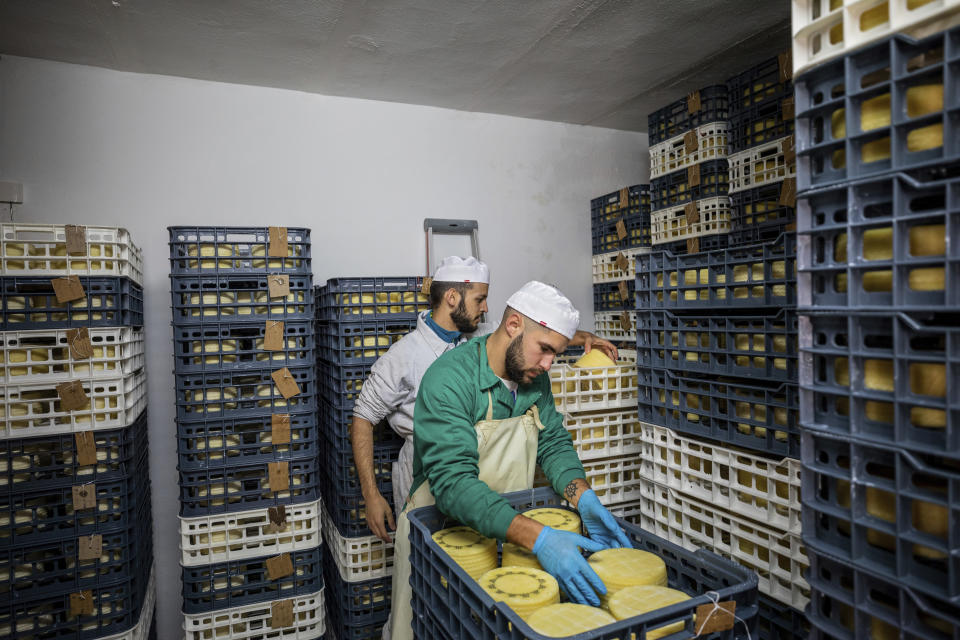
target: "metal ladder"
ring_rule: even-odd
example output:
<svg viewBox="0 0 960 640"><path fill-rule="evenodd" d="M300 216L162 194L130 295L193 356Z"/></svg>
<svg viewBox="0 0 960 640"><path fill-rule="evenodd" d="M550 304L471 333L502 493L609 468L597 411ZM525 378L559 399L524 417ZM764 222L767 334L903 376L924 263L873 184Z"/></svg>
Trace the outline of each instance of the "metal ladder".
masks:
<svg viewBox="0 0 960 640"><path fill-rule="evenodd" d="M476 220L454 219L445 219L426 218L422 224L425 232L426 252L426 278L430 278L436 266L434 252L434 235L470 235L472 254L476 259L480 260L478 233L478 224Z"/></svg>

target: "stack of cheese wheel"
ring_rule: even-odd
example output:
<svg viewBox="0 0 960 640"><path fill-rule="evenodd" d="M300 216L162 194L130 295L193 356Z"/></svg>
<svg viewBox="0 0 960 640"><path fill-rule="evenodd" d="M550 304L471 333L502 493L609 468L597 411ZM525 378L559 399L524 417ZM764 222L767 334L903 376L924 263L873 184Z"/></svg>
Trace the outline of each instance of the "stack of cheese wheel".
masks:
<svg viewBox="0 0 960 640"><path fill-rule="evenodd" d="M645 614L690 599L688 595L680 591L661 586L648 585L626 587L618 591L609 598L607 605L610 612L618 621ZM646 633L646 640L654 640L681 631L684 626L684 621L674 623L657 628Z"/></svg>
<svg viewBox="0 0 960 640"><path fill-rule="evenodd" d="M465 526L459 526L441 530L433 534L432 538L472 579L477 580L487 572L497 567L497 547L495 539L484 537L474 530Z"/></svg>
<svg viewBox="0 0 960 640"><path fill-rule="evenodd" d="M513 609L521 618L526 619L534 612L542 607L560 602L559 586L555 578L543 570L527 567L508 566L487 571L478 581L481 587L497 602L503 602Z"/></svg>
<svg viewBox="0 0 960 640"><path fill-rule="evenodd" d="M535 554L519 546L512 543L503 543L501 563L502 567L527 567L537 569L542 568Z"/></svg>
<svg viewBox="0 0 960 640"><path fill-rule="evenodd" d="M581 519L575 512L565 509L545 507L528 510L522 514L550 528L581 534ZM532 552L511 543L504 543L503 548L501 566L506 567L510 566L531 567L540 569L541 567L536 557Z"/></svg>
<svg viewBox="0 0 960 640"><path fill-rule="evenodd" d="M607 593L601 597L601 602L605 609L611 597L618 591L627 587L651 585L665 587L667 583L667 575L665 563L661 558L652 553L636 549L624 548L615 548L600 551L593 554L588 558L588 562L606 586Z"/></svg>
<svg viewBox="0 0 960 640"><path fill-rule="evenodd" d="M602 609L580 604L564 603L550 605L539 609L528 618L527 622L534 631L545 636L558 638L571 636L593 630L617 622L614 617Z"/></svg>

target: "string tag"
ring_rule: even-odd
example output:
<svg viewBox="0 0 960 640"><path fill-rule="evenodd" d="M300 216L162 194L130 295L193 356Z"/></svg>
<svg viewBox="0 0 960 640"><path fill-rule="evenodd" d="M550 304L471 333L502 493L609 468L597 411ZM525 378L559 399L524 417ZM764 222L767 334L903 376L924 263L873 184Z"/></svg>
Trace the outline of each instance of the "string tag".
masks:
<svg viewBox="0 0 960 640"><path fill-rule="evenodd" d="M71 357L75 360L80 360L92 358L93 351L88 329L84 327L73 329L68 329L66 335Z"/></svg>
<svg viewBox="0 0 960 640"><path fill-rule="evenodd" d="M273 629L285 628L293 625L293 600L283 600L281 601L276 601L271 604L271 614L270 627Z"/></svg>
<svg viewBox="0 0 960 640"><path fill-rule="evenodd" d="M747 640L752 640L749 628L745 621L735 614L736 602L732 601L719 602L719 594L713 591L709 591L704 595L711 600L711 604L699 605L696 610L695 636L700 636L720 631L728 630L733 628L735 621L741 622L745 627Z"/></svg>
<svg viewBox="0 0 960 640"><path fill-rule="evenodd" d="M68 255L74 255L83 256L87 255L86 230L84 226L76 225L65 225L66 247L66 251Z"/></svg>
<svg viewBox="0 0 960 640"><path fill-rule="evenodd" d="M75 433L76 455L76 460L78 465L84 466L97 464L97 454L94 433L91 431L85 431Z"/></svg>
<svg viewBox="0 0 960 640"><path fill-rule="evenodd" d="M293 565L289 554L285 553L281 555L266 560L266 564L269 580L276 580L293 574Z"/></svg>
<svg viewBox="0 0 960 640"><path fill-rule="evenodd" d="M284 399L289 399L301 393L302 392L288 367L273 372L271 376L274 382Z"/></svg>
<svg viewBox="0 0 960 640"><path fill-rule="evenodd" d="M96 488L94 482L82 485L74 485L72 488L72 502L73 510L77 511L96 508Z"/></svg>
<svg viewBox="0 0 960 640"><path fill-rule="evenodd" d="M283 258L288 256L288 236L286 227L279 227L271 226L269 229L269 240L268 257L278 257Z"/></svg>
<svg viewBox="0 0 960 640"><path fill-rule="evenodd" d="M102 554L102 535L98 534L93 534L89 536L82 536L77 540L78 557L80 561L95 560L99 559Z"/></svg>
<svg viewBox="0 0 960 640"><path fill-rule="evenodd" d="M285 274L270 274L268 277L268 294L269 298L286 298L290 293L289 275Z"/></svg>
<svg viewBox="0 0 960 640"><path fill-rule="evenodd" d="M54 278L51 280L55 295L58 303L61 304L85 298L85 292L79 277L74 275L64 277Z"/></svg>
<svg viewBox="0 0 960 640"><path fill-rule="evenodd" d="M94 612L94 603L92 590L86 590L76 593L71 593L69 597L70 601L69 617L75 617L87 615L92 615Z"/></svg>
<svg viewBox="0 0 960 640"><path fill-rule="evenodd" d="M267 320L265 327L263 348L267 351L279 351L284 349L284 321L275 321Z"/></svg>
<svg viewBox="0 0 960 640"><path fill-rule="evenodd" d="M273 414L271 417L271 443L274 445L290 444L290 418L289 414Z"/></svg>

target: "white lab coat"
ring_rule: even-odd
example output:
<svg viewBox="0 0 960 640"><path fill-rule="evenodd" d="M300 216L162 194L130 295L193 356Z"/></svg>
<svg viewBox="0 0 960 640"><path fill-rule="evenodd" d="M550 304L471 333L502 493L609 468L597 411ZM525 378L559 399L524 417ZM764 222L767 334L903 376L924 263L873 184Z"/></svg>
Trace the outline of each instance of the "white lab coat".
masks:
<svg viewBox="0 0 960 640"><path fill-rule="evenodd" d="M375 425L386 419L390 425L405 441L398 458L392 469L394 509L398 514L409 492L412 482L414 410L420 382L428 367L443 353L466 341L470 336L463 336L455 343L448 343L441 339L425 321L427 312L422 312L417 321L417 328L392 345L388 351L375 362L367 379L363 384L354 408L353 413ZM492 332L495 327L489 324L482 324L474 335L485 335Z"/></svg>

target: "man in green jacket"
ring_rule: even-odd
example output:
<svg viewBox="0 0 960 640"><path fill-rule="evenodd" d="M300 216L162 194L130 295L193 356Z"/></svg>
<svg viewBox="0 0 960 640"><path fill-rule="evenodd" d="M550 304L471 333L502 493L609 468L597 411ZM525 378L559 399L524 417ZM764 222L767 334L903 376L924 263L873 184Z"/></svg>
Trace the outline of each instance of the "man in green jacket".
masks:
<svg viewBox="0 0 960 640"><path fill-rule="evenodd" d="M415 407L413 486L397 527L391 616L383 636L395 640L412 638L412 621L409 552L409 510L435 503L442 512L488 536L511 542L534 552L543 568L555 576L570 600L597 605L606 588L579 552L630 545L629 539L587 484L585 473L555 405L547 371L577 330L580 315L568 300L554 287L532 280L510 297L500 325L492 335L476 338L438 358L423 376ZM538 463L556 491L577 508L590 538L550 528L518 513L498 494L531 488Z"/></svg>

